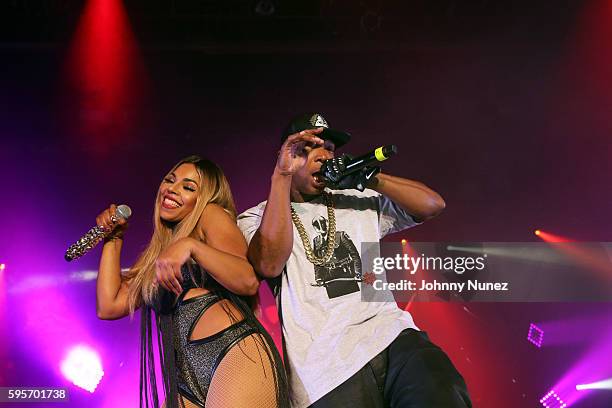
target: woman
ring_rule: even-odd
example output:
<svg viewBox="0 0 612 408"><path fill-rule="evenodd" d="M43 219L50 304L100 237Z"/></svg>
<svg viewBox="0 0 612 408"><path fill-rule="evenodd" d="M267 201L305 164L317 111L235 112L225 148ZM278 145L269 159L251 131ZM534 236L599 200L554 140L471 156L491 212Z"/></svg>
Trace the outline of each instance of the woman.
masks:
<svg viewBox="0 0 612 408"><path fill-rule="evenodd" d="M155 375L153 329L150 310L156 311L157 341L163 373L163 386L167 397L165 405L169 407L267 407L288 406L286 379L280 358L269 335L257 320L248 304L253 306L259 283L252 267L246 259L247 245L235 222L236 213L228 182L218 166L197 156L190 156L177 163L160 184L154 207L154 232L149 244L126 275L122 276L120 270L120 255L126 224L125 219L113 224L116 207L112 205L97 217L97 223L112 232L104 242L97 283L97 312L100 319L117 319L133 314L137 308L142 307L141 343L141 406L159 406Z"/></svg>

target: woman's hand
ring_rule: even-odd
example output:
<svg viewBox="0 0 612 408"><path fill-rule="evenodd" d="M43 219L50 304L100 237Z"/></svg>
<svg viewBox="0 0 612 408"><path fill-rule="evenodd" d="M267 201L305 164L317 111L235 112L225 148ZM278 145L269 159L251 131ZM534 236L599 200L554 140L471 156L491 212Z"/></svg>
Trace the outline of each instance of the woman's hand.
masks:
<svg viewBox="0 0 612 408"><path fill-rule="evenodd" d="M181 268L191 257L193 245L193 238L186 237L179 240L170 245L160 254L155 263L157 283L161 284L165 289L174 293L178 296L182 293L182 289L181 284L183 280L181 272Z"/></svg>
<svg viewBox="0 0 612 408"><path fill-rule="evenodd" d="M106 235L105 241L110 241L116 239L122 239L125 231L128 226L127 220L121 217L117 217L117 222L113 222L112 217L116 216L117 207L115 204L111 204L108 209L105 210L96 217L96 225L101 226L107 231L112 231L107 237Z"/></svg>

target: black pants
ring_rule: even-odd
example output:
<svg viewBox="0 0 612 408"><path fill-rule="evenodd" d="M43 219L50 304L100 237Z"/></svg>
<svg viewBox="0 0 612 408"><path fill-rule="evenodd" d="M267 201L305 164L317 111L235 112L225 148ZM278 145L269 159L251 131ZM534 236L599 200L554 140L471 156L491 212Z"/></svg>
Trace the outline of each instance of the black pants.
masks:
<svg viewBox="0 0 612 408"><path fill-rule="evenodd" d="M445 353L437 346L429 341L428 334L411 329L407 329L400 333L390 346L374 358L352 377L311 405L311 408L353 407L358 408L400 407L405 408L471 408L472 406L464 380Z"/></svg>

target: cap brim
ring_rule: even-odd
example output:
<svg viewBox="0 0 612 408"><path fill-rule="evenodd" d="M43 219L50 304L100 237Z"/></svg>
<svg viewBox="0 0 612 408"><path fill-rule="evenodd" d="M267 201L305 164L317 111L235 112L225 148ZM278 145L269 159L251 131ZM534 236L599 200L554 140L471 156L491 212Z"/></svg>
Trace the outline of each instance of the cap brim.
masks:
<svg viewBox="0 0 612 408"><path fill-rule="evenodd" d="M318 136L326 140L331 140L334 144L336 148L338 148L349 142L352 136L348 133L328 128L325 128Z"/></svg>

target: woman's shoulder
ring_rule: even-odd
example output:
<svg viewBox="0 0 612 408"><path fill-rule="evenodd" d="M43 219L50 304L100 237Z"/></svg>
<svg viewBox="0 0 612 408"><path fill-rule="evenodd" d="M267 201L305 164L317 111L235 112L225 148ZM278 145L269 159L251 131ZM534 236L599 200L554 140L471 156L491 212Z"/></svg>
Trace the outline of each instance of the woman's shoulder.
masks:
<svg viewBox="0 0 612 408"><path fill-rule="evenodd" d="M235 220L230 211L219 205L211 203L206 206L203 211L198 224L201 231L206 232L212 229L227 228L231 225L236 225Z"/></svg>
<svg viewBox="0 0 612 408"><path fill-rule="evenodd" d="M211 203L206 205L204 209L200 218L200 222L223 221L230 221L235 224L235 220L230 211L223 207L217 204Z"/></svg>

